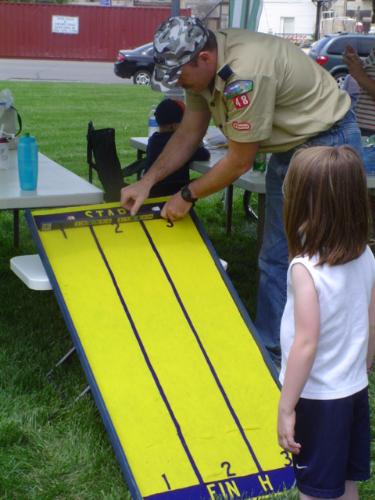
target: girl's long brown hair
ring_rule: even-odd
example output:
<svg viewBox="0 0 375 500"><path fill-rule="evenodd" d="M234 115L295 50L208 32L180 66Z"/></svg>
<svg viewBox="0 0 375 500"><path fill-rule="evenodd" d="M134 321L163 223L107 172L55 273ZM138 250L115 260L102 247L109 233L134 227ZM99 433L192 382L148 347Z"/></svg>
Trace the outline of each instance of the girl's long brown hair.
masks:
<svg viewBox="0 0 375 500"><path fill-rule="evenodd" d="M290 257L292 258L298 255L319 255L319 264L327 263L331 265L343 264L360 256L364 250L368 240L368 200L366 178L362 162L356 152L348 146L332 147L321 146L297 150L292 159L283 185L284 199L284 219Z"/></svg>

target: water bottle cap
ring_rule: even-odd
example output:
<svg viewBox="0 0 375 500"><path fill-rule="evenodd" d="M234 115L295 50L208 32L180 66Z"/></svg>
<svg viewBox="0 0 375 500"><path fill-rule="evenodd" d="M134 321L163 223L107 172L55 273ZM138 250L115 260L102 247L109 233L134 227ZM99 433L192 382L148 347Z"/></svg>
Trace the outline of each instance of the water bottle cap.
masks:
<svg viewBox="0 0 375 500"><path fill-rule="evenodd" d="M31 134L27 132L20 138L20 142L36 142L36 141L35 137L30 135Z"/></svg>

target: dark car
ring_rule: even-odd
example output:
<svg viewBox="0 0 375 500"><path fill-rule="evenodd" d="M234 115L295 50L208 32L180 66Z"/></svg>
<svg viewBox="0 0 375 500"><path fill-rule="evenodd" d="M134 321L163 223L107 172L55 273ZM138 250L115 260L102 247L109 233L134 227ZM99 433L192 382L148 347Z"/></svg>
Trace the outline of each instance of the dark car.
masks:
<svg viewBox="0 0 375 500"><path fill-rule="evenodd" d="M308 55L324 68L328 70L337 81L340 87L348 73L348 69L343 60L343 54L347 45L352 46L361 58L367 57L372 47L375 47L375 36L368 34L344 33L327 35L312 44L311 48Z"/></svg>
<svg viewBox="0 0 375 500"><path fill-rule="evenodd" d="M131 50L120 50L114 66L114 71L116 75L122 78L133 78L134 83L140 85L149 85L154 67L154 63L153 54L154 52L152 43L146 44Z"/></svg>

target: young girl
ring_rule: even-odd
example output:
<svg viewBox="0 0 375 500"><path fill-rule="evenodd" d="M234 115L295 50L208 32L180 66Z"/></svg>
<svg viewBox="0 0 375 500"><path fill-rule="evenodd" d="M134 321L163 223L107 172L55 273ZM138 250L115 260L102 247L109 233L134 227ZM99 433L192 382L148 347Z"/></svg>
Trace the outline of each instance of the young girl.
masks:
<svg viewBox="0 0 375 500"><path fill-rule="evenodd" d="M285 207L284 211L285 225L291 262L288 270L287 301L281 323L282 366L280 376L282 387L278 419L278 435L280 447L293 453L294 470L301 499L330 498L358 500L356 481L370 478L370 433L368 391L368 373L373 362L375 347L375 260L367 244L368 232L368 216L366 178L361 160L349 146L335 147L314 147L300 150L294 155L284 182Z"/></svg>

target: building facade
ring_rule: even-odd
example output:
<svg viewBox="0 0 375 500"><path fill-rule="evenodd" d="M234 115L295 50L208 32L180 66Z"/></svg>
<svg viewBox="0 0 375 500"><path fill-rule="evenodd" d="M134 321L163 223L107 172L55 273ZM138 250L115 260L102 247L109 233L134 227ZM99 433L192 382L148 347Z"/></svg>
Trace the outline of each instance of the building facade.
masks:
<svg viewBox="0 0 375 500"><path fill-rule="evenodd" d="M259 25L259 31L266 33L276 34L288 37L300 35L301 40L307 36L311 36L314 32L316 13L316 5L310 0L264 0L262 13Z"/></svg>

